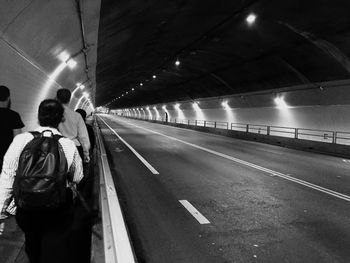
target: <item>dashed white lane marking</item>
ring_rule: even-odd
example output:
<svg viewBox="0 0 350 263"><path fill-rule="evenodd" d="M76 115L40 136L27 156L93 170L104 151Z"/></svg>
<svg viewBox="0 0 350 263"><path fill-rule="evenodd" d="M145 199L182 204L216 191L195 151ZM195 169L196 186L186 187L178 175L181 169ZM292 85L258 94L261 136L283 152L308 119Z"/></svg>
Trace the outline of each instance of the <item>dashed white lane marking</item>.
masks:
<svg viewBox="0 0 350 263"><path fill-rule="evenodd" d="M112 128L100 117L99 117L112 132L128 147L136 156L153 174L159 174L159 172L150 164L131 146L121 137L120 137L118 133Z"/></svg>
<svg viewBox="0 0 350 263"><path fill-rule="evenodd" d="M281 173L272 170L240 159L212 150L178 139L158 132L133 124L129 122L121 121L128 124L149 132L160 135L165 137L185 144L193 147L207 152L221 157L250 167L267 173L284 179L313 189L327 194L349 202L350 202L350 196L319 186L315 184L309 183L309 182L292 177L286 174Z"/></svg>
<svg viewBox="0 0 350 263"><path fill-rule="evenodd" d="M210 224L210 221L201 214L191 203L186 200L179 200L179 201L189 212L200 224Z"/></svg>

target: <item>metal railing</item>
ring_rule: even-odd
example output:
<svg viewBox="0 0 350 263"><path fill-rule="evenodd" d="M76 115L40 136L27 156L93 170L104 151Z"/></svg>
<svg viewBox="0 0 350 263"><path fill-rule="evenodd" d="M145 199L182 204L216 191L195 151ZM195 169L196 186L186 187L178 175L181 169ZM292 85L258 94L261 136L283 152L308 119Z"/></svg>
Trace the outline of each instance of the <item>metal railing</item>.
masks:
<svg viewBox="0 0 350 263"><path fill-rule="evenodd" d="M287 127L279 126L274 126L253 124L237 123L232 123L217 121L197 120L175 119L169 119L168 122L173 123L184 124L190 126L207 127L209 128L222 129L252 133L260 134L270 136L276 136L307 140L314 141L329 143L346 145L350 145L350 132L337 131L323 130L300 128ZM128 117L131 118L158 121L162 122L166 122L165 118L161 118L135 117Z"/></svg>
<svg viewBox="0 0 350 263"><path fill-rule="evenodd" d="M97 122L95 116L95 129L96 133L99 159L100 187L100 197L102 221L105 263L136 263L135 259L120 206L111 173L105 149Z"/></svg>

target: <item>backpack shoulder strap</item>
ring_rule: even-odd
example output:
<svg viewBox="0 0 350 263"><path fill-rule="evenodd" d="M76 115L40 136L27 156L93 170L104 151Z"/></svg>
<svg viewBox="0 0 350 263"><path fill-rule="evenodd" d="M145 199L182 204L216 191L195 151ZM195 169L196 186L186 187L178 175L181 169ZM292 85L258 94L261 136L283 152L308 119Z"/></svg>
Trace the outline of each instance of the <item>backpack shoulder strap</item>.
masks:
<svg viewBox="0 0 350 263"><path fill-rule="evenodd" d="M37 131L30 131L32 132L28 132L30 133L35 137L33 138L37 138L41 136L41 133Z"/></svg>
<svg viewBox="0 0 350 263"><path fill-rule="evenodd" d="M60 139L65 137L63 136L58 134L54 134L53 137L54 138L58 141Z"/></svg>

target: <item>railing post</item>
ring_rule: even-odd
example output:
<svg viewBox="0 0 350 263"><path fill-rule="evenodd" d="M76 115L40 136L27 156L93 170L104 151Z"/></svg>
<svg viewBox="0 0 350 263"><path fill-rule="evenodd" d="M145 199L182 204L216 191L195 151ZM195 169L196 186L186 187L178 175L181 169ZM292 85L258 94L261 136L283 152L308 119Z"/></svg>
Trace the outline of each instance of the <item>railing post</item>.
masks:
<svg viewBox="0 0 350 263"><path fill-rule="evenodd" d="M248 134L249 130L249 124L246 124L246 131Z"/></svg>
<svg viewBox="0 0 350 263"><path fill-rule="evenodd" d="M332 143L336 144L337 138L337 132L336 131L334 132L333 133Z"/></svg>
<svg viewBox="0 0 350 263"><path fill-rule="evenodd" d="M267 126L267 135L270 135L270 126Z"/></svg>
<svg viewBox="0 0 350 263"><path fill-rule="evenodd" d="M214 123L214 128L216 128L216 120Z"/></svg>
<svg viewBox="0 0 350 263"><path fill-rule="evenodd" d="M197 126L197 120L195 120L195 126Z"/></svg>
<svg viewBox="0 0 350 263"><path fill-rule="evenodd" d="M206 121L204 119L204 127L206 127Z"/></svg>
<svg viewBox="0 0 350 263"><path fill-rule="evenodd" d="M298 139L298 133L299 129L297 128L295 128L295 139Z"/></svg>
<svg viewBox="0 0 350 263"><path fill-rule="evenodd" d="M188 120L188 127L190 124L190 120Z"/></svg>

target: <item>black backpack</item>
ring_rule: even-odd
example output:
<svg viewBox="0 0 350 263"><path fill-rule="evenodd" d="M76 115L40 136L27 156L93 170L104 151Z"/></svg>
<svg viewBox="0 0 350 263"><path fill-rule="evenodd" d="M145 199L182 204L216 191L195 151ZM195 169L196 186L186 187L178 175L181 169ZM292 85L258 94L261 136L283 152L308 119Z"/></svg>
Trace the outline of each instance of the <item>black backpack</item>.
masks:
<svg viewBox="0 0 350 263"><path fill-rule="evenodd" d="M49 129L42 132L30 132L34 137L25 147L20 156L17 170L13 186L14 197L16 205L21 209L29 211L41 211L54 210L60 207L66 203L66 197L68 174L68 167L66 158L62 147L58 141L62 136L53 134Z"/></svg>

